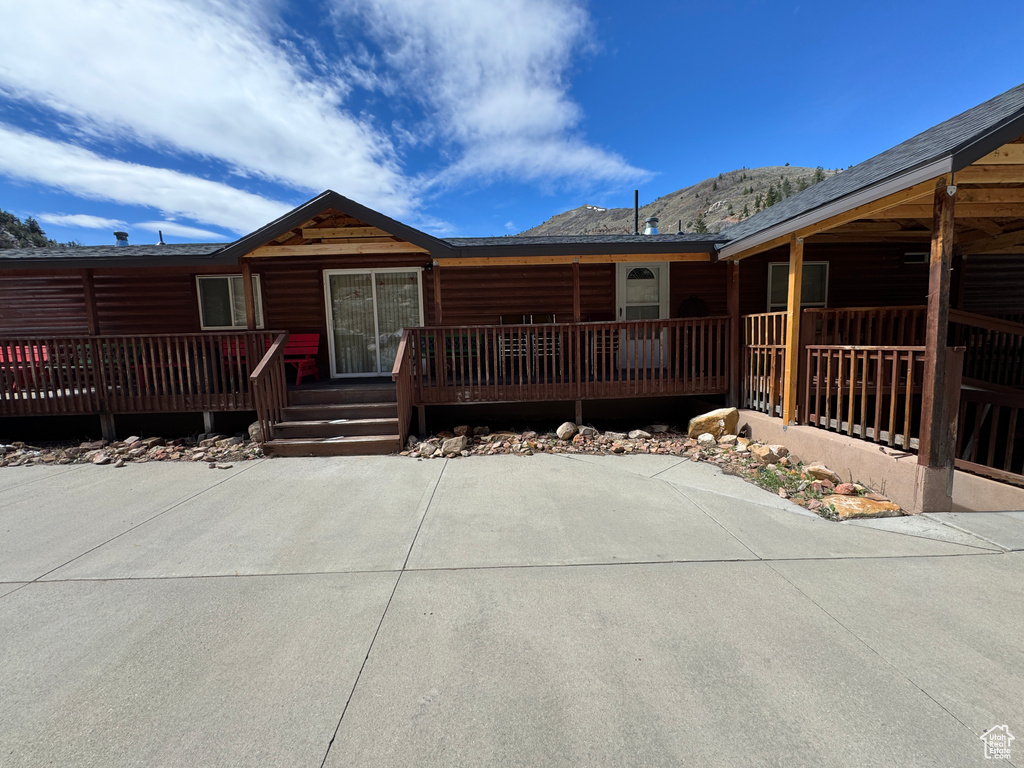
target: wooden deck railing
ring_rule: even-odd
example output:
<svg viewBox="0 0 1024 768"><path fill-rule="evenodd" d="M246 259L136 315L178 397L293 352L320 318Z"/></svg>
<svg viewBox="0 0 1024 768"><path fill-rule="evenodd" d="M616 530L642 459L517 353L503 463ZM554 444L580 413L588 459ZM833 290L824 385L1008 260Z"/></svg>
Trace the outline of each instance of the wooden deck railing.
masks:
<svg viewBox="0 0 1024 768"><path fill-rule="evenodd" d="M1017 485L1024 485L1024 392L965 389L961 390L955 466L958 468Z"/></svg>
<svg viewBox="0 0 1024 768"><path fill-rule="evenodd" d="M288 331L279 334L269 347L249 377L253 403L260 428L260 445L273 438L273 430L275 425L282 420L282 413L287 404L287 390L285 372L284 351L289 339Z"/></svg>
<svg viewBox="0 0 1024 768"><path fill-rule="evenodd" d="M917 447L920 425L921 383L924 377L925 348L921 346L850 346L808 345L806 351L805 381L799 411L802 423L907 450Z"/></svg>
<svg viewBox="0 0 1024 768"><path fill-rule="evenodd" d="M1016 322L958 310L950 310L950 343L966 348L963 374L965 379L1001 386L1024 388L1024 324Z"/></svg>
<svg viewBox="0 0 1024 768"><path fill-rule="evenodd" d="M414 402L414 366L412 334L407 328L403 333L400 341L392 371L392 378L396 386L396 399L398 415L400 444L404 447L409 434L409 430Z"/></svg>
<svg viewBox="0 0 1024 768"><path fill-rule="evenodd" d="M926 319L926 306L921 306L898 307L824 308L807 308L801 314L801 336L805 345L811 344L841 346L921 346L925 345Z"/></svg>
<svg viewBox="0 0 1024 768"><path fill-rule="evenodd" d="M56 336L0 339L0 416L247 410L253 409L247 359L257 359L274 335L271 331L133 336Z"/></svg>
<svg viewBox="0 0 1024 768"><path fill-rule="evenodd" d="M743 317L741 406L745 408L773 415L781 415L783 391L783 380L787 319L785 312L751 314Z"/></svg>
<svg viewBox="0 0 1024 768"><path fill-rule="evenodd" d="M411 357L414 400L415 405L453 403L539 401L723 393L729 386L728 317L605 323L436 327L408 329L408 353Z"/></svg>

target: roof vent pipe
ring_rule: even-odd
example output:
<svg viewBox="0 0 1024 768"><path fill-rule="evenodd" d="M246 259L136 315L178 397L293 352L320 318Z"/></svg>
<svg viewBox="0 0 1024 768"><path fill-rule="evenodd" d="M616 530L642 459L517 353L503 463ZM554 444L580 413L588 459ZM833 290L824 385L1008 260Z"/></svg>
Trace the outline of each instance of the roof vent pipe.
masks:
<svg viewBox="0 0 1024 768"><path fill-rule="evenodd" d="M639 219L638 190L634 190L634 235L639 235Z"/></svg>
<svg viewBox="0 0 1024 768"><path fill-rule="evenodd" d="M659 220L658 217L647 217L645 220L645 228L644 235L654 235L659 234L658 225Z"/></svg>
<svg viewBox="0 0 1024 768"><path fill-rule="evenodd" d="M158 230L159 240L158 246L159 245L165 245L162 234L162 231Z"/></svg>
<svg viewBox="0 0 1024 768"><path fill-rule="evenodd" d="M123 231L115 231L114 233L116 240L115 246L129 246L128 237L128 233Z"/></svg>

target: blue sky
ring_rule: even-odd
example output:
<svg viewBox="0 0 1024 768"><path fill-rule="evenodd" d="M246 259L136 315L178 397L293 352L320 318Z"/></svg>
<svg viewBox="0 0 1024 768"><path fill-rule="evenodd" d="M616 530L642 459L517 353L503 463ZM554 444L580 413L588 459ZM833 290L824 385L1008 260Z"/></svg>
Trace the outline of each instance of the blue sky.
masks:
<svg viewBox="0 0 1024 768"><path fill-rule="evenodd" d="M1024 11L1019 3L780 3L747 1L694 4L653 0L644 4L573 0L219 0L215 2L152 0L0 0L5 29L0 50L0 207L22 217L35 216L52 238L93 244L113 243L112 229L127 229L133 243L155 242L159 229L168 242L234 240L328 187L440 237L516 233L577 205L630 206L634 187L644 202L726 170L767 165L847 167L1024 81Z"/></svg>

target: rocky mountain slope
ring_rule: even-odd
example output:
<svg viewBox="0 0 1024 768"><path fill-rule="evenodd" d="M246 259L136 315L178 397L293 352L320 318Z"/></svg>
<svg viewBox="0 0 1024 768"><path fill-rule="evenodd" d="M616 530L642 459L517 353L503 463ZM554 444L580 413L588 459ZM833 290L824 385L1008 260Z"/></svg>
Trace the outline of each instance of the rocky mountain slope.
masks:
<svg viewBox="0 0 1024 768"><path fill-rule="evenodd" d="M0 209L0 249L5 248L50 247L59 245L56 241L48 238L35 218L29 217L23 222L16 216Z"/></svg>
<svg viewBox="0 0 1024 768"><path fill-rule="evenodd" d="M714 233L839 172L834 170L785 166L770 166L760 168L729 171L666 195L640 207L640 229L642 233L645 218L655 216L659 218L659 229L661 233L688 232L705 232ZM633 232L634 212L632 207L604 208L591 205L583 205L577 208L557 215L540 225L519 234L532 235L622 234Z"/></svg>

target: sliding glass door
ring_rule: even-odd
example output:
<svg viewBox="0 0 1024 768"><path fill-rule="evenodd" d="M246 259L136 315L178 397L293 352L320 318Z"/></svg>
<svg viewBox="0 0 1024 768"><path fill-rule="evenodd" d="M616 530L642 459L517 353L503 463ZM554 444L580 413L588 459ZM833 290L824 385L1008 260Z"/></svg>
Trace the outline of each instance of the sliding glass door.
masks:
<svg viewBox="0 0 1024 768"><path fill-rule="evenodd" d="M371 270L325 270L325 284L332 376L366 376L390 374L404 328L422 325L421 270L405 268Z"/></svg>

